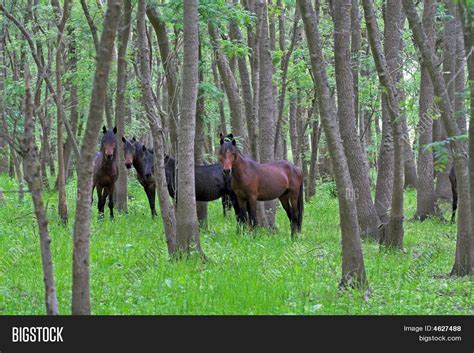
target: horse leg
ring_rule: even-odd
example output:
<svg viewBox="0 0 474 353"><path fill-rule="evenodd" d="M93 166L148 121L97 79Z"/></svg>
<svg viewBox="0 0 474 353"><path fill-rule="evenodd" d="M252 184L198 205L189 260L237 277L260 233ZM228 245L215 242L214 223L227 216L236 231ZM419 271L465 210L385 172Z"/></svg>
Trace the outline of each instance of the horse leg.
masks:
<svg viewBox="0 0 474 353"><path fill-rule="evenodd" d="M288 192L286 192L282 195L281 195L279 199L283 207L287 214L288 218L290 222L291 230L291 235L293 239L295 228L294 230L295 226L293 218L292 209L290 205L289 199Z"/></svg>
<svg viewBox="0 0 474 353"><path fill-rule="evenodd" d="M114 196L114 186L111 186L108 190L109 203L108 204L110 212L110 218L113 219L114 219L114 212L113 214L114 202L113 198Z"/></svg>
<svg viewBox="0 0 474 353"><path fill-rule="evenodd" d="M257 217L256 213L257 203L257 198L254 196L252 196L252 197L248 199L249 213L250 223L252 227L255 227L257 224Z"/></svg>
<svg viewBox="0 0 474 353"><path fill-rule="evenodd" d="M452 201L452 210L451 223L454 223L455 221L455 216L457 208L458 197L456 187L452 185L453 200Z"/></svg>
<svg viewBox="0 0 474 353"><path fill-rule="evenodd" d="M236 195L234 194L236 193L232 193L228 195L228 197L230 201L231 207L230 205L229 210L233 208L235 212L236 216L238 216L241 212L238 200Z"/></svg>
<svg viewBox="0 0 474 353"><path fill-rule="evenodd" d="M292 217L291 222L291 234L293 240L296 232L300 232L301 230L298 223L299 216L299 207L298 209L299 196L298 191L293 192L291 190L289 193L289 199L291 206L291 213Z"/></svg>
<svg viewBox="0 0 474 353"><path fill-rule="evenodd" d="M98 205L98 208L99 218L103 218L105 202L106 202L105 197L103 194L104 189L102 186L98 185L97 186Z"/></svg>
<svg viewBox="0 0 474 353"><path fill-rule="evenodd" d="M245 224L247 221L247 209L246 200L242 199L237 197L238 208L238 212L236 209L237 221L241 224Z"/></svg>
<svg viewBox="0 0 474 353"><path fill-rule="evenodd" d="M152 217L155 217L156 215L155 202L155 188L151 187L146 188L146 192L150 208Z"/></svg>

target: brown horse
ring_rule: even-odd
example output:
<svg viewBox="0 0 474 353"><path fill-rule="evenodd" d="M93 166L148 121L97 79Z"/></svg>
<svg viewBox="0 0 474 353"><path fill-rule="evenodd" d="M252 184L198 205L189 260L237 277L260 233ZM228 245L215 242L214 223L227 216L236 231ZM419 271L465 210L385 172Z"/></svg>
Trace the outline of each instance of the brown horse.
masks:
<svg viewBox="0 0 474 353"><path fill-rule="evenodd" d="M296 232L301 232L304 206L303 201L303 175L302 170L290 162L283 160L270 162L261 164L245 156L237 149L235 140L232 134L226 136L226 139L221 133L220 138L220 147L218 151L218 157L223 167L224 174L232 176L232 188L237 196L240 212L238 217L239 221L244 222L248 221L247 216L247 206L251 225L255 226L257 222L256 217L256 207L257 201L268 201L278 198L286 212L291 224L291 235L293 239Z"/></svg>
<svg viewBox="0 0 474 353"><path fill-rule="evenodd" d="M92 192L97 187L98 205L99 217L103 217L105 204L108 196L109 199L110 218L114 219L113 209L114 205L113 198L115 183L118 178L119 171L117 163L117 150L116 139L117 127L107 130L105 126L103 126L103 136L101 140L100 152L97 153L94 161L93 178L93 187Z"/></svg>

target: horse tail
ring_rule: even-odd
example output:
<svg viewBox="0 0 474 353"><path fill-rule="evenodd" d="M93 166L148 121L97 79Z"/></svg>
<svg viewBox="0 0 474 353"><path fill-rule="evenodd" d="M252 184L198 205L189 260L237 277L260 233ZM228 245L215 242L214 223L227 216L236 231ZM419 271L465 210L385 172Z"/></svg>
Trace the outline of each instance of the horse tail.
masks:
<svg viewBox="0 0 474 353"><path fill-rule="evenodd" d="M297 206L298 210L297 225L298 231L301 231L302 227L303 214L304 210L304 203L303 186L303 182L301 182L300 188L298 196Z"/></svg>

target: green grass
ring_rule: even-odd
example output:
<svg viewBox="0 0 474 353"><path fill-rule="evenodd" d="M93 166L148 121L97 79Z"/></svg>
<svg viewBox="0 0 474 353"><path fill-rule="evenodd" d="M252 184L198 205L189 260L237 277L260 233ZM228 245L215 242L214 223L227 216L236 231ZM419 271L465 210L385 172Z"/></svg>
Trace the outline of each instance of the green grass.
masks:
<svg viewBox="0 0 474 353"><path fill-rule="evenodd" d="M405 252L388 252L380 249L376 243L368 241L363 242L364 260L373 295L366 299L356 292L338 293L337 286L340 279L341 253L337 200L331 196L331 184L318 185L317 197L306 204L302 235L294 242L290 241L289 224L281 208L277 212L278 231L273 233L260 229L254 233L238 232L234 217L223 218L220 201L209 203L209 228L201 231L202 246L210 261L204 264L195 257L179 262L168 261L161 220L151 220L144 192L132 176L129 185L129 214L117 215L115 221L97 219L96 202L93 207L91 246L91 297L93 314L336 314L474 314L473 278L437 277L450 271L454 258L456 231L455 226L439 220L429 220L422 223L410 221L415 209L416 195L412 190L406 192ZM0 206L0 314L45 314L42 274L37 230L29 194L19 203L16 194L7 192L4 204ZM68 185L68 202L71 222L66 226L59 225L56 213L56 195L51 192L44 196L48 209L56 285L61 314L70 314L72 258L72 232L75 202L75 181ZM2 175L0 179L0 187L7 191L17 189L15 182Z"/></svg>

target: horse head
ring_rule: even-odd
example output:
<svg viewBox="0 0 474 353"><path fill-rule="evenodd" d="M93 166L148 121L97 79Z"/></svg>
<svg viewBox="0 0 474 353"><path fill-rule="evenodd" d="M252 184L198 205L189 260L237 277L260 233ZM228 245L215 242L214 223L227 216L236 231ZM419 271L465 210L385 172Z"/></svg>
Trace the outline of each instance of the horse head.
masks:
<svg viewBox="0 0 474 353"><path fill-rule="evenodd" d="M238 150L236 145L236 141L232 133L225 136L220 132L220 146L218 150L218 156L219 160L223 167L223 171L224 175L230 175L232 170L233 165L236 159L238 154Z"/></svg>
<svg viewBox="0 0 474 353"><path fill-rule="evenodd" d="M136 147L135 145L136 141L135 137L129 140L122 136L123 147L125 166L127 169L131 169L131 168L136 157Z"/></svg>
<svg viewBox="0 0 474 353"><path fill-rule="evenodd" d="M103 128L103 136L101 140L101 151L104 156L106 161L112 161L115 159L116 151L116 137L117 129L116 127L109 129L107 129L104 125Z"/></svg>

